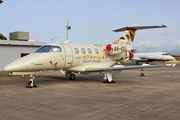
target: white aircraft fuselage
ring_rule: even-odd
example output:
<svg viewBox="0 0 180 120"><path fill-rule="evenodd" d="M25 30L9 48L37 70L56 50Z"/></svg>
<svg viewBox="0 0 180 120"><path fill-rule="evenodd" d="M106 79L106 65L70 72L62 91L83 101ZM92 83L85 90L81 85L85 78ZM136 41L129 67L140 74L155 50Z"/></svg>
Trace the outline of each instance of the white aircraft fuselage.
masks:
<svg viewBox="0 0 180 120"><path fill-rule="evenodd" d="M131 56L129 60L136 61L137 63L140 62L146 62L161 61L168 61L173 60L171 61L175 60L175 58L168 54L164 52L153 52L149 53L134 53L134 55L132 58Z"/></svg>
<svg viewBox="0 0 180 120"><path fill-rule="evenodd" d="M106 59L106 53L102 46L93 45L79 44L58 43L49 43L51 44L44 45L39 49L33 53L30 54L11 63L4 68L5 71L17 72L28 71L32 71L53 70L58 70L62 69L66 71L81 72L83 72L84 69L89 68L109 67L113 66L116 62L116 60L118 60L124 56L125 52L126 51L123 51L119 54L114 56L112 55L108 55ZM43 49L43 47L47 49L42 50L41 49Z"/></svg>

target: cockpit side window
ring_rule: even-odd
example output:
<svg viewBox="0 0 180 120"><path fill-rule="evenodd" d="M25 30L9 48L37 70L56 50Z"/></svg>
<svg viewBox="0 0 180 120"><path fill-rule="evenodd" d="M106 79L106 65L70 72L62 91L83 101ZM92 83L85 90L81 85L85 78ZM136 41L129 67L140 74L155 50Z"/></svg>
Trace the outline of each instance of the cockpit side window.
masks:
<svg viewBox="0 0 180 120"><path fill-rule="evenodd" d="M51 48L51 46L44 46L40 47L36 52L35 50L36 53L45 52L49 52Z"/></svg>
<svg viewBox="0 0 180 120"><path fill-rule="evenodd" d="M61 52L62 51L60 47L58 46L53 46L52 48L52 52Z"/></svg>

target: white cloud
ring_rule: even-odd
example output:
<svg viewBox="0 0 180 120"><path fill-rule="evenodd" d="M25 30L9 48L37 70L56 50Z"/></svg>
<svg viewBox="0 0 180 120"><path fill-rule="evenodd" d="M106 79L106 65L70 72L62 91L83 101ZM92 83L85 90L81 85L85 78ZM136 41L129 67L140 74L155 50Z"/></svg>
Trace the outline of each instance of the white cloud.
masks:
<svg viewBox="0 0 180 120"><path fill-rule="evenodd" d="M180 40L159 40L157 41L143 41L138 43L134 43L133 45L133 49L137 49L138 52L143 52L143 44L144 46L144 52L152 52L150 51L155 52L163 52L176 53L180 53Z"/></svg>

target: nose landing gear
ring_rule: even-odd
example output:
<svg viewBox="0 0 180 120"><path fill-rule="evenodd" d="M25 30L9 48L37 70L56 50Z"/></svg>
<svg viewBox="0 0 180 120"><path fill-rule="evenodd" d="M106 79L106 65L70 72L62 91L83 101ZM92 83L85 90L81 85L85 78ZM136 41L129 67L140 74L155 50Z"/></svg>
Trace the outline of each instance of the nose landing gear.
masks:
<svg viewBox="0 0 180 120"><path fill-rule="evenodd" d="M25 87L28 88L36 88L38 86L36 86L34 81L32 81L36 78L32 75L30 75L30 80L29 78L28 86Z"/></svg>

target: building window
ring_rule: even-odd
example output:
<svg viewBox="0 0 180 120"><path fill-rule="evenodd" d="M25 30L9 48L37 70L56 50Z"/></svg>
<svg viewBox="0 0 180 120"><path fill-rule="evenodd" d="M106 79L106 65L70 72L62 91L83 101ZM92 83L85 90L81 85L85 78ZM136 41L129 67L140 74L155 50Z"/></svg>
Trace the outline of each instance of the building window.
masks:
<svg viewBox="0 0 180 120"><path fill-rule="evenodd" d="M81 48L81 51L84 55L86 53L84 48Z"/></svg>
<svg viewBox="0 0 180 120"><path fill-rule="evenodd" d="M88 53L91 54L92 54L92 52L90 48L87 48Z"/></svg>
<svg viewBox="0 0 180 120"><path fill-rule="evenodd" d="M29 55L29 53L21 53L21 58L27 55Z"/></svg>
<svg viewBox="0 0 180 120"><path fill-rule="evenodd" d="M75 53L78 54L79 54L79 52L78 48L74 48Z"/></svg>
<svg viewBox="0 0 180 120"><path fill-rule="evenodd" d="M99 54L99 52L97 48L95 48L95 53L98 54Z"/></svg>

